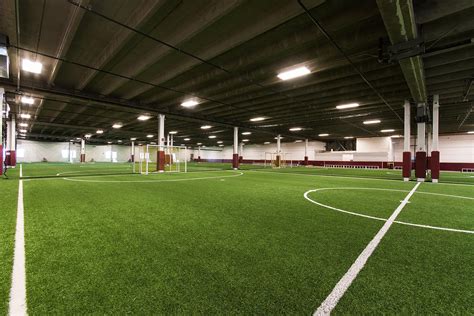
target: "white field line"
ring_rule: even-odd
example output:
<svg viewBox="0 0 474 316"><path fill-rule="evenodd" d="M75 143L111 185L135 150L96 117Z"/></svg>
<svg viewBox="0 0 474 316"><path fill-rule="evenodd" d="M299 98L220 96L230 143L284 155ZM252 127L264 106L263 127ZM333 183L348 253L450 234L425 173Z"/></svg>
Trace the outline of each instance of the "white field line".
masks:
<svg viewBox="0 0 474 316"><path fill-rule="evenodd" d="M10 292L9 315L14 316L20 316L27 315L26 294L26 281L25 258L25 247L24 224L24 215L23 192L23 181L19 180L17 216L14 252L12 278L12 283ZM21 172L21 164L20 166L20 174Z"/></svg>
<svg viewBox="0 0 474 316"><path fill-rule="evenodd" d="M304 198L312 203L325 208L344 213L356 216L377 220L382 221L387 221L387 219L358 213L345 210L315 201L309 197L309 193L320 191L331 190L374 190L383 191L406 192L410 192L406 190L393 189L373 188L347 187L338 187L336 188L323 188L310 190L304 193ZM468 230L459 229L426 225L394 220L394 223L411 226L430 229L463 233L474 234L474 231ZM417 190L416 194L424 194L444 196L455 198L474 200L474 198L462 196L451 195L435 193L418 191Z"/></svg>
<svg viewBox="0 0 474 316"><path fill-rule="evenodd" d="M322 303L314 313L315 316L326 315L330 315L331 311L335 308L338 302L343 296L364 266L369 258L377 247L397 217L408 202L409 200L421 183L417 183L385 223L379 231L362 252L346 273L340 280L326 299Z"/></svg>
<svg viewBox="0 0 474 316"><path fill-rule="evenodd" d="M344 176L328 175L308 174L289 172L280 172L268 171L250 170L246 170L246 172L252 172L272 174L292 175L299 176L322 177L334 178L345 179L358 179L362 180L383 181L388 181L393 182L397 180L395 179L386 179L378 178L362 177ZM464 186L474 188L474 185L467 184L451 183L440 182L438 183L424 182L428 185L432 185L437 186L443 185Z"/></svg>
<svg viewBox="0 0 474 316"><path fill-rule="evenodd" d="M191 181L195 180L216 179L235 177L236 177L244 175L244 173L240 172L237 174L227 176L225 175L221 176L205 177L190 178L174 179L151 180L136 180L138 181L130 180L92 180L88 179L68 178L62 178L63 180L72 181L82 182L103 183L147 183L170 182Z"/></svg>

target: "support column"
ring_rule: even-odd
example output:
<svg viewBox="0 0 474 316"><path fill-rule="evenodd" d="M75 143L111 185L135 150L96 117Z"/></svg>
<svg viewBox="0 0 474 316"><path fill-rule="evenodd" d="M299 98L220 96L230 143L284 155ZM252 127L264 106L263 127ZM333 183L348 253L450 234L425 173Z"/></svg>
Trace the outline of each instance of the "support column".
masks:
<svg viewBox="0 0 474 316"><path fill-rule="evenodd" d="M4 88L0 88L0 175L3 175L4 162L3 145L4 140L3 139L3 106Z"/></svg>
<svg viewBox="0 0 474 316"><path fill-rule="evenodd" d="M16 122L15 115L12 114L12 117L10 123L10 129L8 132L10 136L9 148L10 154L10 163L9 165L14 168L15 168L16 164Z"/></svg>
<svg viewBox="0 0 474 316"><path fill-rule="evenodd" d="M133 140L131 143L131 162L134 163L135 161L135 144Z"/></svg>
<svg viewBox="0 0 474 316"><path fill-rule="evenodd" d="M80 162L83 163L86 161L85 154L85 140L83 137L81 140L81 147Z"/></svg>
<svg viewBox="0 0 474 316"><path fill-rule="evenodd" d="M279 168L281 165L281 135L277 135L277 151L275 163L275 167Z"/></svg>
<svg viewBox="0 0 474 316"><path fill-rule="evenodd" d="M198 146L198 162L201 162L201 146Z"/></svg>
<svg viewBox="0 0 474 316"><path fill-rule="evenodd" d="M440 172L440 164L439 141L439 95L433 95L433 113L432 118L433 122L432 129L432 141L431 164L431 174L432 182L436 184L439 180Z"/></svg>
<svg viewBox="0 0 474 316"><path fill-rule="evenodd" d="M232 160L233 164L233 169L236 170L239 168L239 164L238 145L238 127L234 127L234 135L233 152L233 156Z"/></svg>
<svg viewBox="0 0 474 316"><path fill-rule="evenodd" d="M160 172L164 172L165 166L165 154L164 150L165 134L165 115L161 114L159 114L158 119L158 146L159 144L157 155L157 171Z"/></svg>
<svg viewBox="0 0 474 316"><path fill-rule="evenodd" d="M405 100L404 107L404 141L403 164L403 170L402 172L404 181L409 181L411 174L412 165L411 158L411 148L410 150L411 132L410 130L411 126L411 120L410 118L411 110L409 101Z"/></svg>
<svg viewBox="0 0 474 316"><path fill-rule="evenodd" d="M427 162L426 147L426 123L423 121L419 121L417 124L417 144L415 160L415 175L418 182L423 182L425 181L427 165L426 160ZM423 116L423 112L425 109L425 103L419 103L417 107L417 117Z"/></svg>
<svg viewBox="0 0 474 316"><path fill-rule="evenodd" d="M308 164L308 139L305 139L305 149L304 164L306 167Z"/></svg>
<svg viewBox="0 0 474 316"><path fill-rule="evenodd" d="M242 163L243 161L243 148L244 144L242 141L240 144L240 150L239 163Z"/></svg>

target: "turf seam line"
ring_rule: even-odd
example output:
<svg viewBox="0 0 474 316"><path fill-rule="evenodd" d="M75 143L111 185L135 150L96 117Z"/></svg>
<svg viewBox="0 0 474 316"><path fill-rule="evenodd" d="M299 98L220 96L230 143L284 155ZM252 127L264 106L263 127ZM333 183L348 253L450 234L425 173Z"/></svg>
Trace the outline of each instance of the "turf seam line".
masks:
<svg viewBox="0 0 474 316"><path fill-rule="evenodd" d="M12 283L10 292L9 315L20 316L27 315L26 294L26 280L25 257L25 246L24 223L24 214L23 191L23 181L19 180L18 196L17 215L14 252L12 276ZM20 166L20 174L21 172L21 164Z"/></svg>
<svg viewBox="0 0 474 316"><path fill-rule="evenodd" d="M331 311L335 308L337 304L365 265L367 261L379 244L397 217L408 202L411 197L415 192L422 182L418 182L407 195L378 232L361 253L349 269L339 281L327 297L313 314L315 316L330 315Z"/></svg>

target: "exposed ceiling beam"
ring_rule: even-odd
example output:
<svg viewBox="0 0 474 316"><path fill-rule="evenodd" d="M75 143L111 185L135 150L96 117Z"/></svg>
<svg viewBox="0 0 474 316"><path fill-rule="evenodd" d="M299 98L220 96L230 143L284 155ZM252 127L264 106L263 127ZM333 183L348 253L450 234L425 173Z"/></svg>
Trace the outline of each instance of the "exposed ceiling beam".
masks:
<svg viewBox="0 0 474 316"><path fill-rule="evenodd" d="M416 25L412 0L376 0L392 45L405 43L409 41L418 39L417 25ZM406 81L410 90L412 97L416 102L426 102L427 98L426 85L425 81L423 61L421 56L412 57L399 60L399 62Z"/></svg>

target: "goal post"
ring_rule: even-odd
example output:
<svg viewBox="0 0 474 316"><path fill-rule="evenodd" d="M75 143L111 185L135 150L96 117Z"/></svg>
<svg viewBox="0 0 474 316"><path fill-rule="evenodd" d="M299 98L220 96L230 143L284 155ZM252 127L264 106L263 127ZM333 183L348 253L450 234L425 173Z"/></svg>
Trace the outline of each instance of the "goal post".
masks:
<svg viewBox="0 0 474 316"><path fill-rule="evenodd" d="M265 167L278 168L282 168L293 167L293 162L291 158L291 153L287 153L279 152L281 153L273 152L265 152L264 168Z"/></svg>
<svg viewBox="0 0 474 316"><path fill-rule="evenodd" d="M187 172L187 157L188 159L187 148L184 146L171 146L149 145L144 146L139 146L137 158L134 164L134 172L147 175L151 173L166 172ZM164 152L164 170L159 170L159 158L160 152Z"/></svg>

